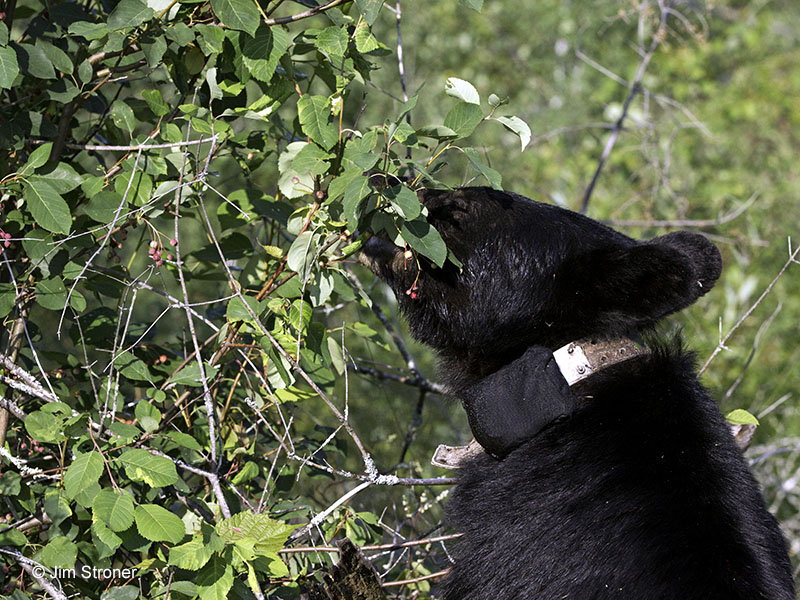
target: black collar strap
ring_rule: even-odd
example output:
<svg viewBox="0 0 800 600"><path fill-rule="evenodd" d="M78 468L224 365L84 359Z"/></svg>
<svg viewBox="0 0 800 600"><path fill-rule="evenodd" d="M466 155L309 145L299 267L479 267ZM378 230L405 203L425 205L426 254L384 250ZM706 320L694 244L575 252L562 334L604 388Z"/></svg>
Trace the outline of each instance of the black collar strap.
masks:
<svg viewBox="0 0 800 600"><path fill-rule="evenodd" d="M492 374L462 390L460 395L474 436L478 443L462 447L439 446L431 462L436 466L454 468L465 458L475 454L480 448L496 458L501 458L557 420L565 418L578 409L581 404L568 387L603 369L643 354L647 351L630 339L610 340L580 340L566 345L554 352L542 347L531 347L521 357Z"/></svg>

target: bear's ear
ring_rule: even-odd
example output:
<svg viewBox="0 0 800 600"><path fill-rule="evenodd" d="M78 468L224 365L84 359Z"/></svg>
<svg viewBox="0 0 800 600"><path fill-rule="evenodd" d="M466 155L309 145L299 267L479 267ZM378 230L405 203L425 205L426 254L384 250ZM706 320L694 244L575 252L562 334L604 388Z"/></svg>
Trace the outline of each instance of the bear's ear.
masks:
<svg viewBox="0 0 800 600"><path fill-rule="evenodd" d="M607 248L591 252L580 269L590 284L600 314L633 318L635 324L646 324L690 305L711 289L721 273L721 256L716 246L701 235L687 232L674 232L648 241L624 247ZM574 280L578 290L582 287L578 280Z"/></svg>

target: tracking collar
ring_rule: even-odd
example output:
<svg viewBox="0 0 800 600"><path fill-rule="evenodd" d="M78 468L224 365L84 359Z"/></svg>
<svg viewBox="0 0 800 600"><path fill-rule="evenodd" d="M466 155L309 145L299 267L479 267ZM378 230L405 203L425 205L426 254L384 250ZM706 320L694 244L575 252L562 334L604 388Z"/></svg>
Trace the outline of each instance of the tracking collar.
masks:
<svg viewBox="0 0 800 600"><path fill-rule="evenodd" d="M481 380L465 388L460 394L475 440L466 446L456 447L439 445L431 461L433 465L446 468L458 468L463 460L484 451L496 458L501 458L554 422L575 412L582 405L569 387L604 369L647 353L646 349L629 338L607 340L580 340L567 344L554 352L542 347L531 347L519 358Z"/></svg>

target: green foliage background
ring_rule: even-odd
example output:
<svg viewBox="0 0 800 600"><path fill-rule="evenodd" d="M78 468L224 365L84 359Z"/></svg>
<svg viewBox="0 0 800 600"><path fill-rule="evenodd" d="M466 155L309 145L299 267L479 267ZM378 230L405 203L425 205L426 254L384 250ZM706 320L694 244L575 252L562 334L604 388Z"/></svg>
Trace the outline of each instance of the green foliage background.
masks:
<svg viewBox="0 0 800 600"><path fill-rule="evenodd" d="M411 187L491 184L578 211L649 47L653 51L588 205L588 214L639 238L687 227L705 232L722 249L726 270L714 290L669 323L682 327L701 364L714 355L702 378L727 412L743 407L762 422L747 454L790 541L793 561L800 562L800 425L796 334L800 297L794 263L769 287L794 252L800 212L797 133L800 129L800 17L792 0L708 4L560 1L332 2L317 14L308 2L235 0L42 2L5 0L0 28L0 314L3 318L0 432L0 580L8 597L167 598L294 598L338 558L328 545L345 535L364 546L393 598L434 598L452 534L441 521L450 474L428 464L437 443L466 443L470 435L461 411L439 394L431 351L409 340L391 295L353 261L352 230L386 231L409 250L409 260L453 261L436 232L428 227ZM57 577L53 568L137 568L134 578ZM368 173L412 176L400 184ZM402 34L403 78L398 69L398 32Z"/></svg>

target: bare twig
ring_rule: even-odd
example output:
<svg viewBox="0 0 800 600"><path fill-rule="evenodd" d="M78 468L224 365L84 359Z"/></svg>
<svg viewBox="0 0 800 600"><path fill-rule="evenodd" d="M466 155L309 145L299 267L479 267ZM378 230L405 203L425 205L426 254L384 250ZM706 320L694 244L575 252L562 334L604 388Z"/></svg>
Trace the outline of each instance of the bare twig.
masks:
<svg viewBox="0 0 800 600"><path fill-rule="evenodd" d="M422 576L416 578L394 581L381 584L384 588L408 585L428 580L444 577L449 573L450 569L446 569L435 573Z"/></svg>
<svg viewBox="0 0 800 600"><path fill-rule="evenodd" d="M359 550L366 551L373 551L394 550L452 540L462 537L462 533L456 533L404 542L388 544L372 545L361 546ZM284 554L318 552L338 552L341 550L336 546L315 546L313 547L297 547L280 549L277 553Z"/></svg>
<svg viewBox="0 0 800 600"><path fill-rule="evenodd" d="M218 442L217 437L218 431L215 407L210 391L205 367L199 345L193 318L192 311L188 309L189 300L181 255L180 230L179 224L180 214L180 207L182 198L181 187L176 190L174 205L174 239L178 242L175 246L177 273L183 298L194 355L197 362L200 374L200 379L209 428L209 437L211 448L211 460L215 469L219 468L217 449ZM179 182L183 181L187 160L187 154L184 153ZM212 156L215 145L216 137L215 135L208 157ZM187 130L187 139L191 132L191 126ZM206 161L206 170L208 165L208 161Z"/></svg>
<svg viewBox="0 0 800 600"><path fill-rule="evenodd" d="M315 7L301 13L285 17L275 18L265 18L263 22L270 26L286 24L298 21L322 13L335 7L345 2L345 0L334 0L324 5Z"/></svg>
<svg viewBox="0 0 800 600"><path fill-rule="evenodd" d="M645 55L641 58L635 75L629 87L629 93L624 103L622 111L605 146L594 174L585 192L580 212L585 214L588 208L593 190L598 180L603 168L615 145L622 128L632 101L641 89L641 82L648 66L656 50L663 40L666 33L668 12L664 9L663 0L659 0L659 5L661 9L661 14L659 26L653 36L650 46Z"/></svg>
<svg viewBox="0 0 800 600"><path fill-rule="evenodd" d="M220 509L220 511L226 519L232 515L224 497L219 478L217 474L190 465L180 460L163 453L159 451L147 448L151 454L166 458L170 460L178 467L182 469L201 476L207 479L211 487Z"/></svg>
<svg viewBox="0 0 800 600"><path fill-rule="evenodd" d="M208 143L214 141L216 137L210 138L202 138L197 140L183 141L171 143L153 144L149 144L145 143L137 145L93 145L85 144L65 143L64 146L69 149L91 151L117 151L134 152L181 147L198 144ZM40 145L48 142L48 140L29 140L30 143ZM151 134L150 139L155 134Z"/></svg>
<svg viewBox="0 0 800 600"><path fill-rule="evenodd" d="M57 338L61 339L61 330L66 311L75 289L86 271L90 266L96 257L100 254L110 238L114 229L114 225L119 221L121 211L127 202L127 198L136 175L136 171L143 151L139 150L125 191L119 204L112 220L108 226L108 231L100 244L84 265L70 288L67 297L64 308L61 312L57 329Z"/></svg>
<svg viewBox="0 0 800 600"><path fill-rule="evenodd" d="M698 375L702 374L708 367L713 360L723 349L727 349L726 343L733 334L760 304L769 293L780 278L792 263L797 263L797 256L800 251L800 246L793 251L791 250L791 239L789 239L789 257L778 273L755 302L750 307L724 337L720 336L720 340L717 346L699 371Z"/></svg>
<svg viewBox="0 0 800 600"><path fill-rule="evenodd" d="M5 411L7 411L12 414L20 420L24 420L26 416L25 412L11 399L7 398L0 398L0 407Z"/></svg>
<svg viewBox="0 0 800 600"><path fill-rule="evenodd" d="M335 510L340 506L349 500L361 491L373 484L369 480L357 486L343 495L334 502L326 509L312 518L305 526L294 531L289 539L290 541L298 539L305 535L319 525Z"/></svg>
<svg viewBox="0 0 800 600"><path fill-rule="evenodd" d="M60 588L60 584L56 585L46 577L48 570L41 564L31 559L26 557L16 550L10 547L4 546L0 548L1 552L14 558L17 562L40 586L53 600L68 600ZM59 580L55 580L57 584Z"/></svg>
<svg viewBox="0 0 800 600"><path fill-rule="evenodd" d="M368 375L377 379L395 381L407 385L415 387L425 391L443 395L447 393L443 385L438 383L427 381L426 379L415 376L399 375L394 373L383 371L359 364L354 364L349 366L354 372Z"/></svg>
<svg viewBox="0 0 800 600"><path fill-rule="evenodd" d="M718 226L732 221L740 216L754 203L757 198L757 194L753 194L748 200L735 210L714 219L695 219L653 220L618 220L614 219L604 220L603 222L613 226L663 227L696 227L701 228Z"/></svg>

